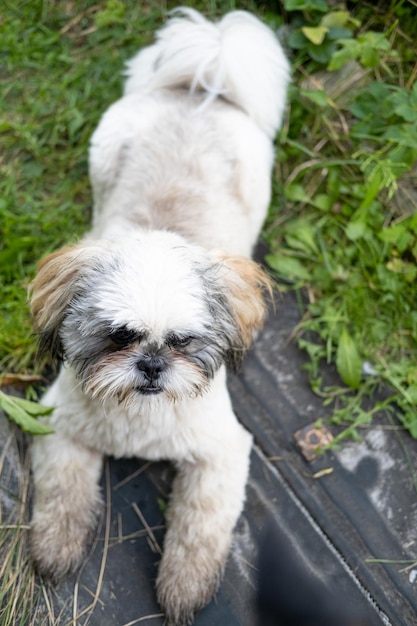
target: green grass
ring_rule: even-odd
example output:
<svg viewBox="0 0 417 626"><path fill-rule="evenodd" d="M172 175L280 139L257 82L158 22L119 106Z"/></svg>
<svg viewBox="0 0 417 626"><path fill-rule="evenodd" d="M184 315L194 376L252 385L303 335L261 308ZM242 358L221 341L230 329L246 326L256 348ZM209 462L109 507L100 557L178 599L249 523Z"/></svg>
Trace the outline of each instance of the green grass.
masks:
<svg viewBox="0 0 417 626"><path fill-rule="evenodd" d="M43 254L79 237L88 225L90 215L91 195L87 173L88 140L103 110L120 95L121 86L120 73L125 58L151 37L151 30L162 18L160 8L148 9L144 18L132 3L126 20L100 27L95 24L105 10L105 4L82 2L52 4L33 2L7 5L0 26L3 66L2 74L3 94L0 105L3 157L1 164L0 224L1 234L0 252L1 292L0 362L5 369L32 370L35 347L26 306L26 291L37 261Z"/></svg>
<svg viewBox="0 0 417 626"><path fill-rule="evenodd" d="M375 412L381 409L394 411L413 437L417 437L417 191L417 111L416 56L417 6L410 1L372 4L364 2L350 3L350 12L339 6L329 10L321 0L285 0L290 26L287 42L294 51L295 80L290 94L290 114L278 150L276 197L282 202L273 206L266 234L271 250L268 260L277 275L293 288L302 290L303 318L295 334L301 348L305 350L312 389L333 406L333 421L347 425L344 435L358 436L358 426L371 422ZM340 385L329 387L325 382L326 363L335 366L340 377ZM382 384L388 399L369 408L369 399ZM363 362L369 363L371 375L363 376ZM304 5L304 11L292 10Z"/></svg>

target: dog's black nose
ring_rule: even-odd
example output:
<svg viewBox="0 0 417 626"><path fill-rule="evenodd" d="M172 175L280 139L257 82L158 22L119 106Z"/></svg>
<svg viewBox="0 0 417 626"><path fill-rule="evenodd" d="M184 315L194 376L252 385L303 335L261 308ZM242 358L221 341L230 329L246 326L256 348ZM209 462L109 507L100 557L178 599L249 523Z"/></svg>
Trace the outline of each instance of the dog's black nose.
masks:
<svg viewBox="0 0 417 626"><path fill-rule="evenodd" d="M160 374L162 373L166 366L166 362L162 357L156 356L145 356L140 359L136 362L137 367L144 375L147 381L151 382L158 380Z"/></svg>

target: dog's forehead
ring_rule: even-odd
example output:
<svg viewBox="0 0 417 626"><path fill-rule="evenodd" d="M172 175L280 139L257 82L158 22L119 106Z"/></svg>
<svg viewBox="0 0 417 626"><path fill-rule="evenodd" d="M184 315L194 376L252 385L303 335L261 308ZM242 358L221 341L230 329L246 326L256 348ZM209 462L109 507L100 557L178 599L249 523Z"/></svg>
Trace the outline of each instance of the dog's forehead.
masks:
<svg viewBox="0 0 417 626"><path fill-rule="evenodd" d="M89 297L95 300L94 308L103 319L110 319L114 325L124 325L148 330L152 336L158 336L177 329L202 329L207 316L207 298L202 277L207 260L201 252L193 246L189 246L178 237L163 233L159 237L151 233L140 240L128 241L112 248L111 261L95 279L95 284Z"/></svg>

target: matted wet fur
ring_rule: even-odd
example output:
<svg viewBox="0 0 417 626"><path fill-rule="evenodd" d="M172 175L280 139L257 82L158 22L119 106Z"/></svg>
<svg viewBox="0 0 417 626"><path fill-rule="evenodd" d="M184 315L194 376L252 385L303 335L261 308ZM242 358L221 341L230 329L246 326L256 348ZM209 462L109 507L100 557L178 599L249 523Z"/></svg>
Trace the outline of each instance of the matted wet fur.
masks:
<svg viewBox="0 0 417 626"><path fill-rule="evenodd" d="M237 367L265 316L264 293L270 290L269 278L249 257L268 209L274 138L284 110L289 65L275 35L255 17L243 12L232 12L214 25L191 9L181 9L157 35L156 42L129 61L124 96L106 111L90 143L90 174L94 196L93 228L81 243L49 255L41 263L31 289L31 308L41 347L63 360L60 374L41 402L56 407L48 420L55 434L35 438L32 448L35 501L31 534L32 553L40 573L57 580L80 565L100 507L101 497L98 485L104 455L172 460L178 469L167 515L168 527L157 582L157 596L170 624L189 624L195 611L207 604L217 589L229 551L233 528L244 504L251 438L234 417L226 384L226 366Z"/></svg>

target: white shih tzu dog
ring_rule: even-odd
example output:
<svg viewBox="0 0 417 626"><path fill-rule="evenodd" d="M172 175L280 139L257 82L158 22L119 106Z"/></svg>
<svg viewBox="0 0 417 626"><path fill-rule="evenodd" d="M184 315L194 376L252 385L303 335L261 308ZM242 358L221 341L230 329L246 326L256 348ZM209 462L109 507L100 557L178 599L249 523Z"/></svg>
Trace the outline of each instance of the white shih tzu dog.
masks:
<svg viewBox="0 0 417 626"><path fill-rule="evenodd" d="M235 419L226 385L226 366L237 366L264 318L263 296L270 283L260 267L249 258L269 206L274 137L282 118L289 75L288 62L273 32L245 11L232 12L214 25L192 9L182 9L157 33L156 42L129 61L124 96L105 113L91 140L90 173L94 196L93 228L81 243L47 256L41 263L31 289L31 309L42 348L63 359L60 374L42 400L55 408L48 422L55 433L34 439L32 450L35 497L31 534L32 553L40 573L58 579L80 565L101 504L99 485L103 455L174 461L177 471L167 517L168 527L157 582L158 599L170 624L189 624L195 611L207 604L217 589L230 548L233 528L243 507L252 438Z"/></svg>

